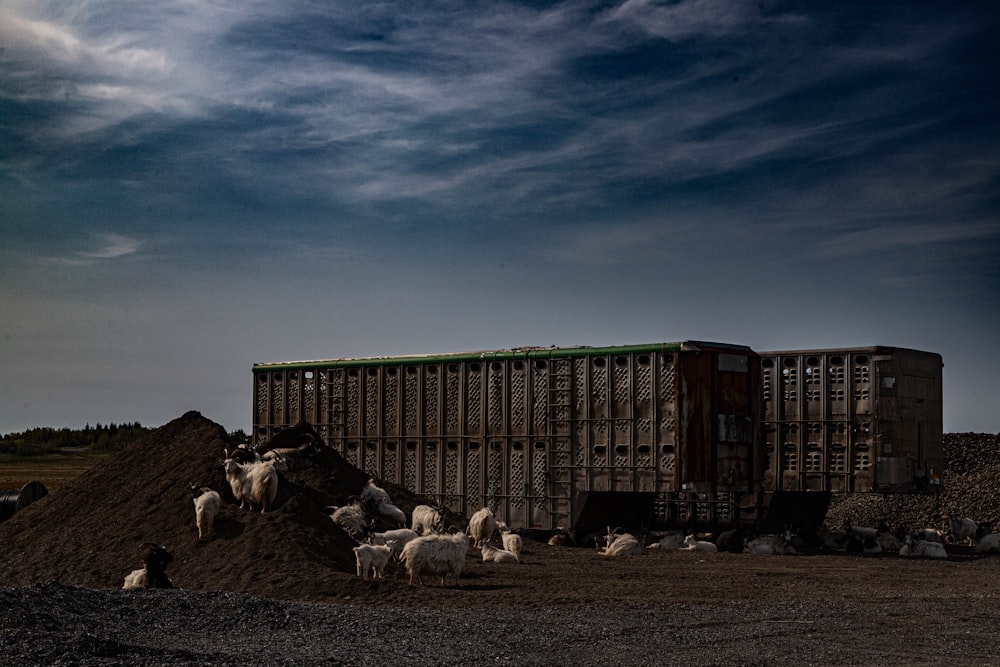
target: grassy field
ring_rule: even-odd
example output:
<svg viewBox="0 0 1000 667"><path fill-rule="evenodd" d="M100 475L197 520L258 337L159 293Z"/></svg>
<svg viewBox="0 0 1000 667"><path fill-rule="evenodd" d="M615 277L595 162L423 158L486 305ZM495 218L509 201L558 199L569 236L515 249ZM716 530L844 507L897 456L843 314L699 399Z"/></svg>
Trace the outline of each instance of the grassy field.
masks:
<svg viewBox="0 0 1000 667"><path fill-rule="evenodd" d="M43 484L50 493L66 482L76 477L98 463L108 458L109 454L75 453L65 453L33 457L0 455L0 490L19 489L29 482L37 481Z"/></svg>

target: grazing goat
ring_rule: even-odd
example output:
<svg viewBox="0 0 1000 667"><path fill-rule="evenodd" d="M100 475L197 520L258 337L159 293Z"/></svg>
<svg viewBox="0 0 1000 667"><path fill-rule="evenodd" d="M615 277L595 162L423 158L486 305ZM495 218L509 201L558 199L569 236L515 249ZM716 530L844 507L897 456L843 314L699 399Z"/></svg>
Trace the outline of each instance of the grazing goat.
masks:
<svg viewBox="0 0 1000 667"><path fill-rule="evenodd" d="M234 496L239 501L241 510L246 505L253 512L256 505L261 507L261 514L269 510L277 495L278 485L278 474L273 464L264 462L258 463L241 464L232 459L227 459L224 463L227 478Z"/></svg>
<svg viewBox="0 0 1000 667"><path fill-rule="evenodd" d="M492 562L517 564L519 560L518 556L509 550L495 548L487 543L484 543L481 550L482 558L483 562Z"/></svg>
<svg viewBox="0 0 1000 667"><path fill-rule="evenodd" d="M373 578L383 578L384 570L392 554L394 542L390 540L385 544L376 545L362 544L353 548L356 558L357 575L368 581L370 573Z"/></svg>
<svg viewBox="0 0 1000 667"><path fill-rule="evenodd" d="M498 522L497 527L501 534L501 538L504 550L512 552L519 560L523 546L523 541L520 535L512 532L504 522Z"/></svg>
<svg viewBox="0 0 1000 667"><path fill-rule="evenodd" d="M907 536L905 544L899 549L899 556L910 557L943 558L947 558L947 554L943 543L916 539L912 535Z"/></svg>
<svg viewBox="0 0 1000 667"><path fill-rule="evenodd" d="M607 556L627 556L640 555L644 552L642 545L637 538L629 533L618 533L622 528L618 528L612 531L609 525L607 534L605 538L606 545L603 549L599 550L600 555Z"/></svg>
<svg viewBox="0 0 1000 667"><path fill-rule="evenodd" d="M470 520L468 527L468 533L472 538L472 544L476 547L480 547L491 539L497 528L497 523L493 513L488 507L483 508L474 513Z"/></svg>
<svg viewBox="0 0 1000 667"><path fill-rule="evenodd" d="M412 520L411 525L411 529L419 534L424 535L443 532L443 522L441 512L436 508L426 505L417 505L413 510L411 514Z"/></svg>
<svg viewBox="0 0 1000 667"><path fill-rule="evenodd" d="M692 533L691 535L687 535L684 541L687 550L696 551L709 551L713 552L718 550L714 543L706 541L699 541Z"/></svg>
<svg viewBox="0 0 1000 667"><path fill-rule="evenodd" d="M391 519L401 526L405 526L406 522L406 518L401 509L391 503L389 495L385 490L377 486L374 478L370 478L360 494L364 508L374 514L385 516Z"/></svg>
<svg viewBox="0 0 1000 667"><path fill-rule="evenodd" d="M332 520L353 538L358 540L368 533L369 526L365 518L364 511L359 500L352 496L351 499L351 504L338 507L336 506L328 506L323 509L330 514Z"/></svg>
<svg viewBox="0 0 1000 667"><path fill-rule="evenodd" d="M208 487L202 487L196 484L190 484L189 488L191 492L196 515L196 523L200 540L204 540L214 535L214 521L221 507L221 495Z"/></svg>
<svg viewBox="0 0 1000 667"><path fill-rule="evenodd" d="M376 532L369 535L369 539L370 543L375 545L393 543L391 556L395 558L398 557L403 547L410 541L420 536L416 531L405 528L401 528L382 532Z"/></svg>
<svg viewBox="0 0 1000 667"><path fill-rule="evenodd" d="M980 553L991 553L1000 552L1000 533L989 533L978 538L975 548L975 552Z"/></svg>
<svg viewBox="0 0 1000 667"><path fill-rule="evenodd" d="M125 577L123 589L154 588L173 588L172 582L165 572L166 566L173 560L173 556L167 551L165 547L151 542L144 542L138 548L144 552L141 558L143 568L133 571Z"/></svg>
<svg viewBox="0 0 1000 667"><path fill-rule="evenodd" d="M401 551L401 558L405 563L410 585L417 581L423 586L423 574L440 576L442 586L447 576L454 576L456 585L461 587L460 577L465 565L470 539L468 535L461 533L446 535L431 535L419 537L407 543Z"/></svg>
<svg viewBox="0 0 1000 667"><path fill-rule="evenodd" d="M976 522L970 518L960 518L956 510L951 510L948 515L949 519L949 526L951 534L955 543L972 545L974 544L978 527Z"/></svg>

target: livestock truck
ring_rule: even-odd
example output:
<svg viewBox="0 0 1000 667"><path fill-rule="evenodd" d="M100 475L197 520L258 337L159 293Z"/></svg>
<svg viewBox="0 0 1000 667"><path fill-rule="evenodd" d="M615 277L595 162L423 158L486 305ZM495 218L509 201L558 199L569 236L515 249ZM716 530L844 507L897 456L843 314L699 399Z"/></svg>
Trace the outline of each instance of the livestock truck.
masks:
<svg viewBox="0 0 1000 667"><path fill-rule="evenodd" d="M697 341L604 347L537 347L411 356L353 358L254 364L254 445L259 445L300 421L310 422L326 443L356 467L468 516L485 505L512 527L588 531L620 524L634 529L678 527L718 529L745 523L810 526L822 521L831 491L920 490L929 487L941 460L940 357L896 348L870 348L836 351L758 353L743 345ZM916 441L911 438L903 403L920 405L921 426ZM867 394L861 399L839 394L840 362L845 363L843 379ZM805 377L822 392L805 399L797 387ZM930 376L926 382L910 383L915 366ZM896 367L894 385L878 369ZM887 412L891 383L896 407Z"/></svg>

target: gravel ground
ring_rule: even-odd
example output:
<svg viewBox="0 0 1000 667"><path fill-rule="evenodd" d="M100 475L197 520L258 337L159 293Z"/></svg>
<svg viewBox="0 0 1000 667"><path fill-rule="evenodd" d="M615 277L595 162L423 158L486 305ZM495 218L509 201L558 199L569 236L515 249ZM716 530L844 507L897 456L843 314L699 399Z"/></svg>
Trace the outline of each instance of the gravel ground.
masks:
<svg viewBox="0 0 1000 667"><path fill-rule="evenodd" d="M901 558L836 555L772 557L737 554L650 553L626 559L605 559L588 550L553 547L541 553L537 568L484 564L464 587L409 587L400 573L372 586L366 597L330 603L283 601L237 593L178 590L96 590L50 583L0 590L0 665L421 665L562 664L809 665L913 664L961 666L995 664L1000 650L999 557L953 557L946 561L918 561ZM399 606L389 601L397 588L428 600ZM513 593L525 596L521 605L510 604ZM535 578L540 575L550 581L544 590Z"/></svg>

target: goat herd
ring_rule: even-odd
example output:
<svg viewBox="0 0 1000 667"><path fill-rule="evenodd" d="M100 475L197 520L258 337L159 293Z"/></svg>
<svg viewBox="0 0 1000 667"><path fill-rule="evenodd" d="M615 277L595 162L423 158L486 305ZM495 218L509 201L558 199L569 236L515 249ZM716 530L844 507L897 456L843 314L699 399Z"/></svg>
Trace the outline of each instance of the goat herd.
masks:
<svg viewBox="0 0 1000 667"><path fill-rule="evenodd" d="M455 526L445 529L443 509L422 505L414 506L407 529L406 513L392 503L388 493L372 479L346 505L325 507L332 520L358 543L354 548L357 575L363 579L382 578L390 559L404 564L410 584L423 583L423 576L440 577L441 585L453 577L456 586L461 586L461 576L470 548L478 549L484 562L519 564L523 545L522 536L497 519L487 506L474 513L465 529ZM762 555L787 555L809 550L870 554L889 553L912 557L947 558L946 543L973 548L976 553L1000 553L1000 533L950 511L947 529L924 528L910 531L901 528L853 526L847 519L841 533L822 527L814 534L799 536L790 529L779 535L748 535L743 529L720 532L712 542L681 530L641 537L608 527L606 535L589 537L601 556L625 557L643 554L646 549L735 552ZM302 464L301 457L310 455L306 447L266 451L263 455L243 447L226 452L223 464L229 486L241 509L266 512L271 509L278 491L278 473ZM148 542L140 544L142 567L126 575L123 588L172 588L165 568L174 559L164 546ZM195 521L200 541L214 537L214 522L222 503L220 492L193 483L190 487L195 510ZM569 532L558 531L548 537L548 545L573 544ZM373 531L371 518L377 517L401 527L380 532ZM499 531L501 546L494 546L493 537Z"/></svg>

